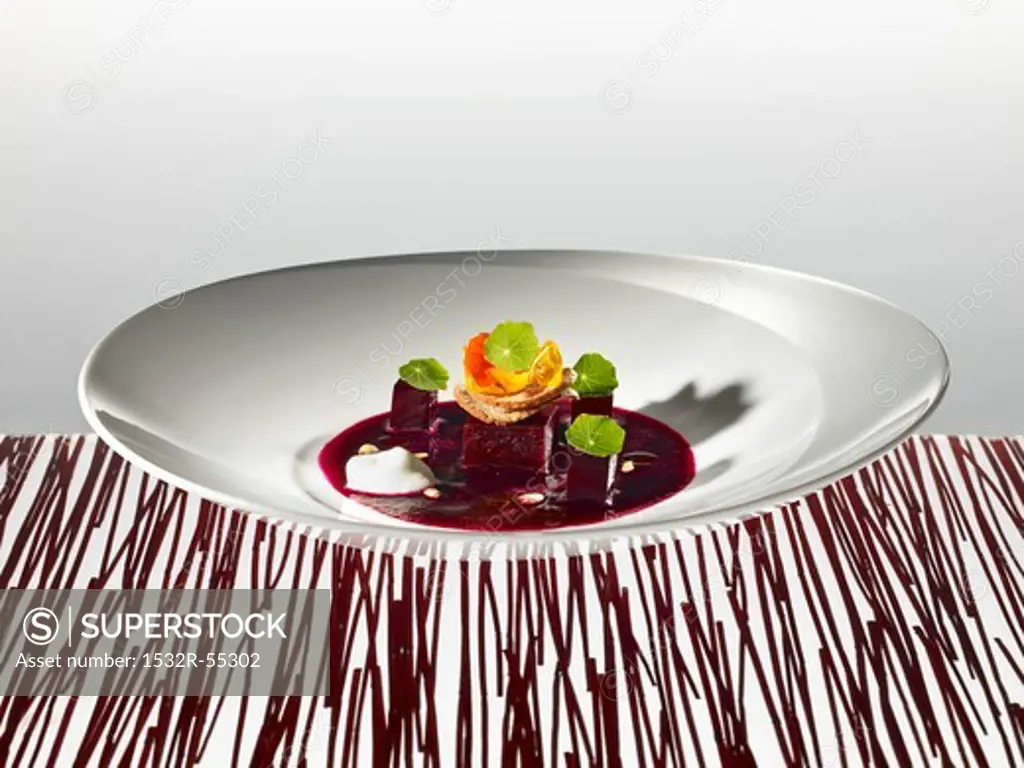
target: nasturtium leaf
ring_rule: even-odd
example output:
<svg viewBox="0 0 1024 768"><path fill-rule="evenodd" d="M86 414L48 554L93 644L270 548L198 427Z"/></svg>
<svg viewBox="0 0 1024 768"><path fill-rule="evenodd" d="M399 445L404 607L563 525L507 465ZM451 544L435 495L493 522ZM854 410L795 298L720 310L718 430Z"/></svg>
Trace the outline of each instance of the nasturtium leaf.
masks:
<svg viewBox="0 0 1024 768"><path fill-rule="evenodd" d="M594 353L586 353L580 357L574 367L575 376L572 387L581 397L598 397L610 395L618 386L615 366L600 354Z"/></svg>
<svg viewBox="0 0 1024 768"><path fill-rule="evenodd" d="M573 420L566 433L566 438L569 444L581 452L598 457L607 457L622 452L626 435L625 431L612 417L589 414L581 414Z"/></svg>
<svg viewBox="0 0 1024 768"><path fill-rule="evenodd" d="M448 382L449 374L445 367L435 359L430 358L424 359L414 359L399 368L399 377L404 381L415 388L429 391L446 389Z"/></svg>
<svg viewBox="0 0 1024 768"><path fill-rule="evenodd" d="M506 321L498 324L489 335L485 343L485 355L487 360L500 369L507 371L520 371L528 369L540 350L540 345L532 325L527 322Z"/></svg>

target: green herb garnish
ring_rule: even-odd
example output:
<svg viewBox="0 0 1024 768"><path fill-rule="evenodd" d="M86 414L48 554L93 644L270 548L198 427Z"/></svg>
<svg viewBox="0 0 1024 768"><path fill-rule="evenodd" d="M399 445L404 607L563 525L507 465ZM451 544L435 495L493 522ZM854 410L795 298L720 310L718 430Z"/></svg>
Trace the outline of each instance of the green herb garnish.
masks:
<svg viewBox="0 0 1024 768"><path fill-rule="evenodd" d="M446 368L435 359L430 358L424 359L414 359L399 368L399 377L404 381L417 389L430 391L446 389L448 382L449 374Z"/></svg>
<svg viewBox="0 0 1024 768"><path fill-rule="evenodd" d="M626 434L624 430L612 417L589 414L581 414L574 419L566 433L566 438L569 444L581 452L598 457L609 457L622 451Z"/></svg>
<svg viewBox="0 0 1024 768"><path fill-rule="evenodd" d="M598 353L586 353L580 357L574 367L575 378L571 387L582 397L600 397L610 395L618 386L615 366L608 360Z"/></svg>
<svg viewBox="0 0 1024 768"><path fill-rule="evenodd" d="M498 324L485 341L485 356L488 361L500 369L507 371L520 371L528 369L541 348L531 323L525 322L507 321Z"/></svg>

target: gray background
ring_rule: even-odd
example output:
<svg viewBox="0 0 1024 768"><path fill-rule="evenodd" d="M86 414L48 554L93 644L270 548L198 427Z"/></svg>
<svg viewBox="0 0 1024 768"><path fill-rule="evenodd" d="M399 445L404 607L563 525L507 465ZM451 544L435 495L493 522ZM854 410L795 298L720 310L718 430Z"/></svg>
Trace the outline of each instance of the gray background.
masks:
<svg viewBox="0 0 1024 768"><path fill-rule="evenodd" d="M956 316L946 339L955 370L952 391L926 430L991 434L1024 433L1022 344L1024 270L1001 275L998 265L1024 238L1024 109L1024 6L1014 0L774 0L590 2L430 0L299 2L0 0L0 260L0 431L23 432L84 430L75 395L77 370L92 344L123 318L178 289L270 267L375 253L474 248L499 231L506 247L600 247L724 256L747 249L752 261L811 272L876 292L933 324ZM818 168L814 200L781 224L763 223ZM276 186L277 198L251 221L243 209L264 185ZM849 163L828 162L858 130L869 140ZM983 280L992 292L984 305L963 313L957 304ZM316 131L334 143L303 151L308 162L285 164ZM223 246L215 239L233 214L246 227Z"/></svg>

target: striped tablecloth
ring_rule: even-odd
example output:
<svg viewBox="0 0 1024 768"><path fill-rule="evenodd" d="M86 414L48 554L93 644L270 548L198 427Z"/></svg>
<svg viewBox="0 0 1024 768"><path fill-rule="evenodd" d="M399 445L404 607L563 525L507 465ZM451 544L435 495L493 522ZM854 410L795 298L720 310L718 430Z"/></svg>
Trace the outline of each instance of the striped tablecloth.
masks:
<svg viewBox="0 0 1024 768"><path fill-rule="evenodd" d="M0 586L7 588L316 588L333 590L340 675L337 699L301 697L223 698L5 698L0 701L0 761L14 765L586 766L1024 766L1024 440L917 437L855 474L805 499L738 526L697 535L682 531L620 543L605 553L556 547L523 559L498 548L488 560L461 560L442 548L411 549L398 541L358 547L331 544L271 526L148 477L92 436L0 437Z"/></svg>

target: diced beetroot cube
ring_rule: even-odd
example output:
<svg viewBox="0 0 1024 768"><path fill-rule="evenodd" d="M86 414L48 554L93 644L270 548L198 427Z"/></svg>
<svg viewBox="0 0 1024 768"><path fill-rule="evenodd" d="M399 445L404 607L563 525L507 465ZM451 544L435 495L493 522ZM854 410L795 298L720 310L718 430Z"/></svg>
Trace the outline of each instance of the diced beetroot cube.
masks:
<svg viewBox="0 0 1024 768"><path fill-rule="evenodd" d="M611 416L613 409L613 395L598 397L581 397L577 398L572 401L572 418L574 419L581 414L589 414Z"/></svg>
<svg viewBox="0 0 1024 768"><path fill-rule="evenodd" d="M428 430L435 417L437 401L437 392L418 389L399 379L394 385L389 426L389 431L398 432L409 430Z"/></svg>
<svg viewBox="0 0 1024 768"><path fill-rule="evenodd" d="M608 495L611 470L611 463L615 457L598 457L573 451L567 476L566 489L566 498L569 503L583 501L605 503Z"/></svg>
<svg viewBox="0 0 1024 768"><path fill-rule="evenodd" d="M489 467L518 467L538 471L544 470L552 442L556 409L551 406L520 422L509 425L488 424L473 418L468 419L463 432L463 462L466 469Z"/></svg>
<svg viewBox="0 0 1024 768"><path fill-rule="evenodd" d="M456 472L457 468L461 461L463 422L441 417L434 421L429 434L429 463L432 469L439 478L443 475L451 475Z"/></svg>

